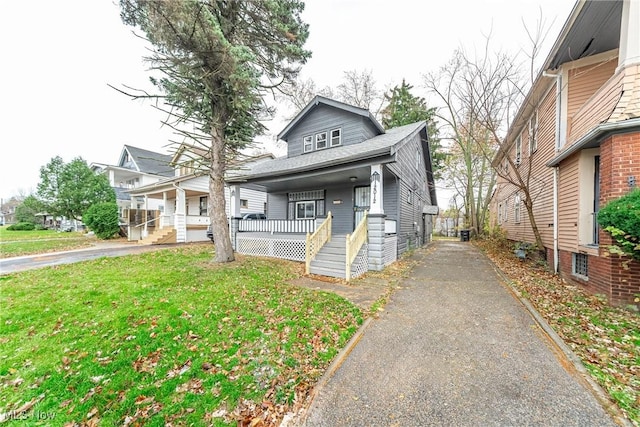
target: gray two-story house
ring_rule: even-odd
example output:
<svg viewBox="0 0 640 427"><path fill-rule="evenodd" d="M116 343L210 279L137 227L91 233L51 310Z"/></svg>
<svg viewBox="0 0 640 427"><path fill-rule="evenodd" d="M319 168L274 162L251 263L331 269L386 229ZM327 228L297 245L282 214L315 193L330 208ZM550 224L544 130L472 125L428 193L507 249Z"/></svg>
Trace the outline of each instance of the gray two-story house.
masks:
<svg viewBox="0 0 640 427"><path fill-rule="evenodd" d="M398 255L409 249L421 246L429 241L432 228L432 215L438 212L425 122L414 123L385 131L369 111L317 95L285 128L278 137L287 143L287 156L263 162L228 174L227 181L231 188L238 187L260 189L267 192L267 220L259 221L232 220L232 242L237 252L304 260L310 273L349 278L369 270L379 270L396 259ZM231 197L232 218L237 208L237 201Z"/></svg>

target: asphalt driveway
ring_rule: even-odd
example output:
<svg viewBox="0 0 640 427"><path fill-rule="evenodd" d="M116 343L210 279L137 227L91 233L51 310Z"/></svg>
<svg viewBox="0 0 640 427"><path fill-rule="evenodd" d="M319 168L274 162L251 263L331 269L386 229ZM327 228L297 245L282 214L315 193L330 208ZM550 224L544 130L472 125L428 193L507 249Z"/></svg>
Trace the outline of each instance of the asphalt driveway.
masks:
<svg viewBox="0 0 640 427"><path fill-rule="evenodd" d="M585 381L553 343L532 316L504 285L487 258L468 242L435 242L435 250L417 251L419 264L393 295L382 316L370 323L363 336L331 378L319 390L305 418L305 426L616 426Z"/></svg>

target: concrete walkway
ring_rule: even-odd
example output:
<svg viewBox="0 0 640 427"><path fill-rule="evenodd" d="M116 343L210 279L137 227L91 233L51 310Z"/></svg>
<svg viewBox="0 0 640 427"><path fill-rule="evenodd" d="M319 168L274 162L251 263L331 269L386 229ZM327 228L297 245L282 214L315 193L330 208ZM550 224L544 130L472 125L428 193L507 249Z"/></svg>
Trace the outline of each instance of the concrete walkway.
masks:
<svg viewBox="0 0 640 427"><path fill-rule="evenodd" d="M393 295L383 314L371 323L358 343L332 377L319 390L305 418L305 426L616 426L588 388L584 380L556 348L531 315L501 282L488 259L469 243L440 241L435 243L435 250L419 251L414 255L420 260L411 275Z"/></svg>

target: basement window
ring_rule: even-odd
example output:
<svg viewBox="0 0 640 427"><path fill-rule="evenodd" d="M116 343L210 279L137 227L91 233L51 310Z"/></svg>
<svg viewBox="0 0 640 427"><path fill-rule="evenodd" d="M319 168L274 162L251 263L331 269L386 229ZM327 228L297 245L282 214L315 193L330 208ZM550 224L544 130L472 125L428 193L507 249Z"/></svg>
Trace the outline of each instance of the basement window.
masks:
<svg viewBox="0 0 640 427"><path fill-rule="evenodd" d="M572 271L573 275L579 276L581 278L587 280L588 278L588 255L580 253L572 253Z"/></svg>

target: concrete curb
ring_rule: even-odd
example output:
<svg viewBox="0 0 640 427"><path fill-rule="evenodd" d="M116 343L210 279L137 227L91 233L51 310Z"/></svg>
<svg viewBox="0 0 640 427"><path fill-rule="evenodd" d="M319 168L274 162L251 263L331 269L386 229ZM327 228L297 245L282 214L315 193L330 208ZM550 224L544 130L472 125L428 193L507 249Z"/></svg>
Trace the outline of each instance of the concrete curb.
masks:
<svg viewBox="0 0 640 427"><path fill-rule="evenodd" d="M513 281L509 279L495 263L485 255L501 280L504 287L524 306L534 319L544 334L555 348L557 354L567 359L585 385L597 400L618 425L625 427L633 427L633 425L612 401L604 390L591 376L583 364L580 358L572 351L562 339L527 299L522 296L518 289L513 286Z"/></svg>
<svg viewBox="0 0 640 427"><path fill-rule="evenodd" d="M338 354L334 359L325 372L313 388L308 397L308 401L292 425L301 426L305 423L309 410L318 394L326 385L356 346L372 323L373 323L374 317L368 317L363 323L343 349Z"/></svg>

